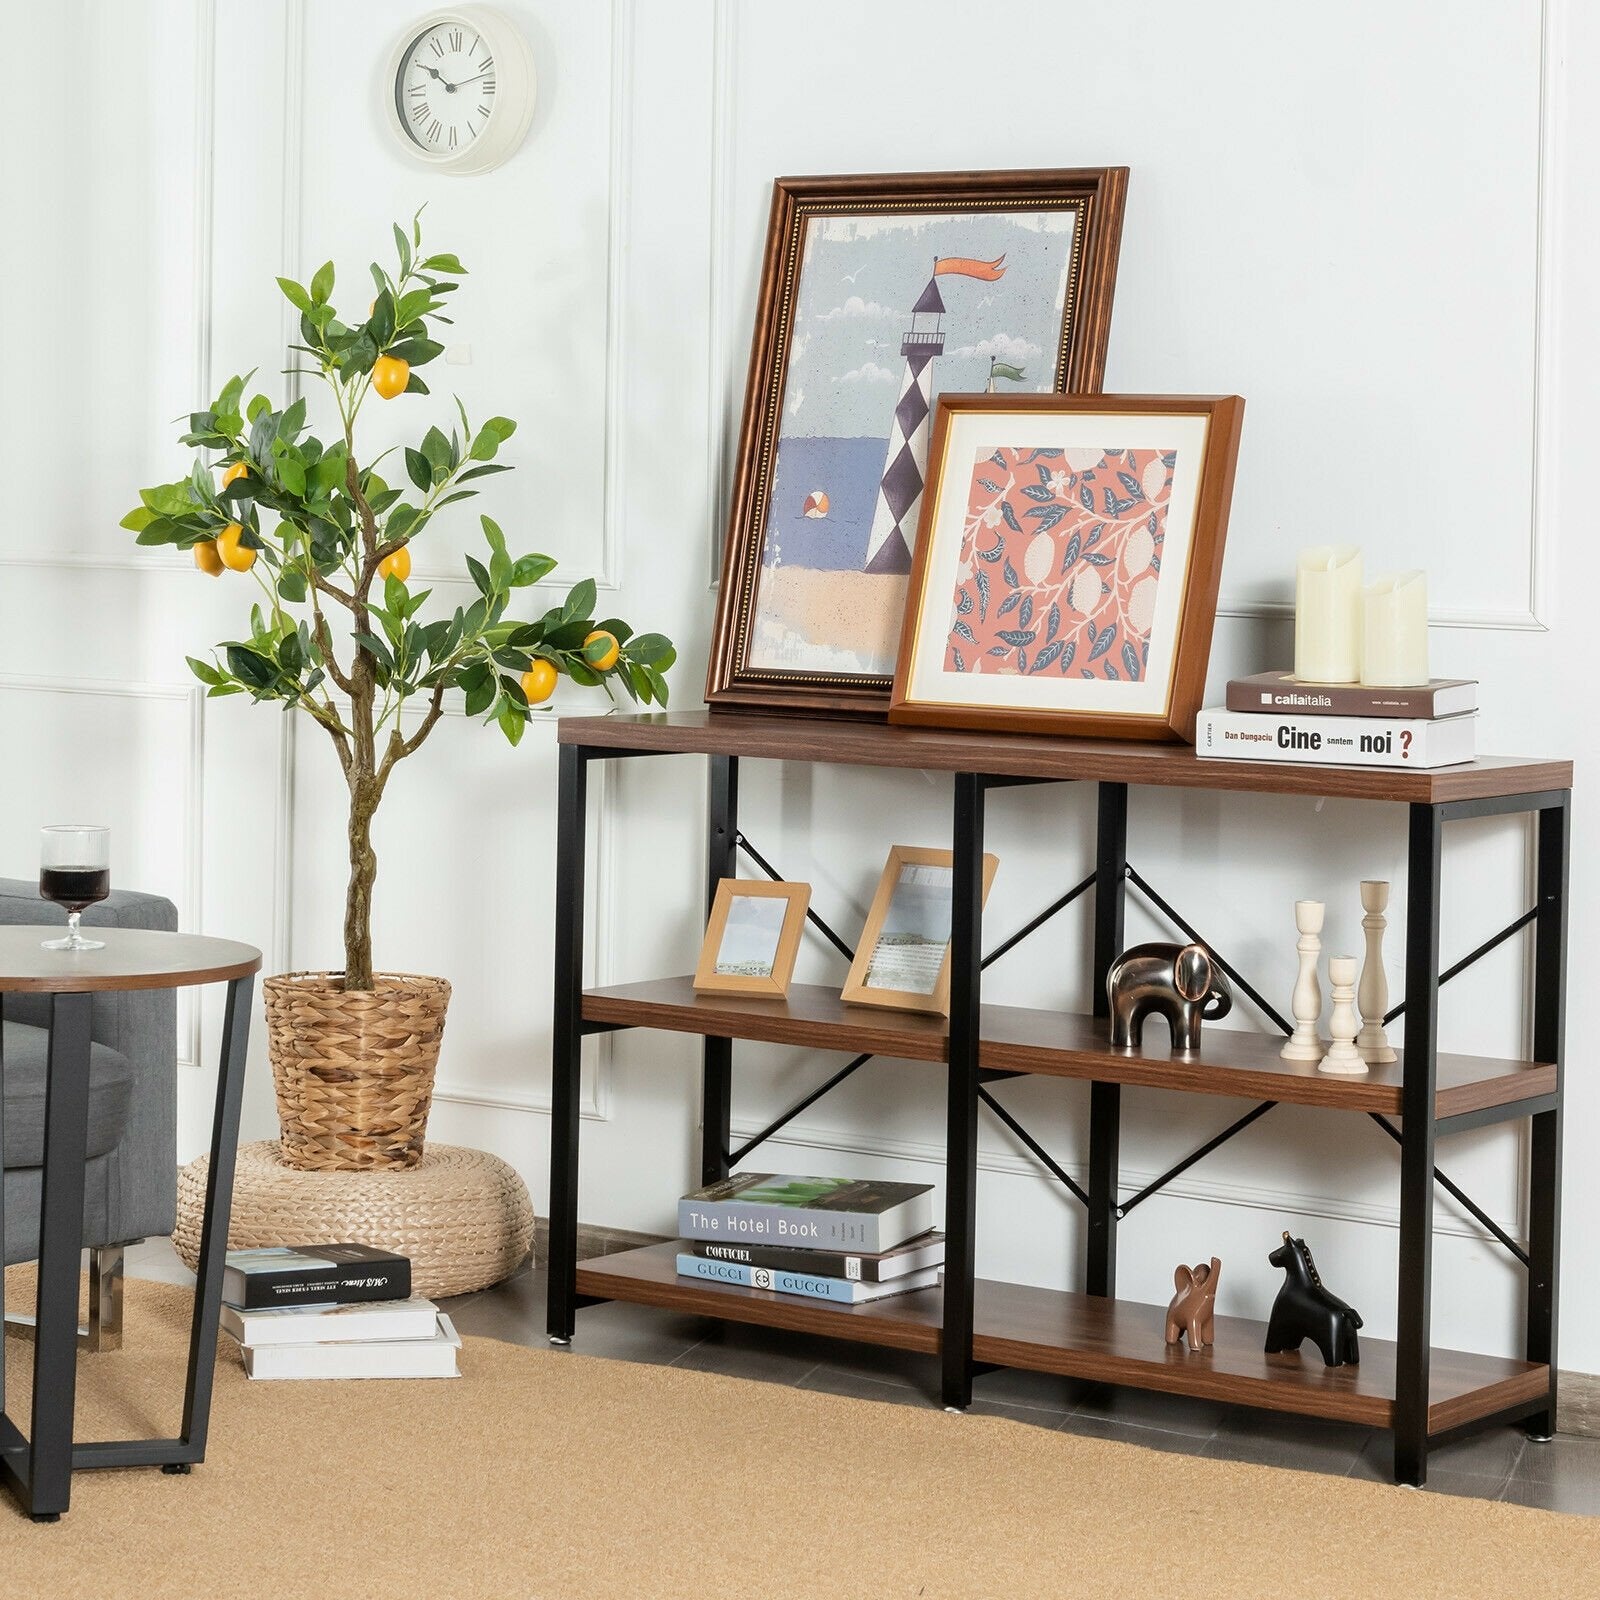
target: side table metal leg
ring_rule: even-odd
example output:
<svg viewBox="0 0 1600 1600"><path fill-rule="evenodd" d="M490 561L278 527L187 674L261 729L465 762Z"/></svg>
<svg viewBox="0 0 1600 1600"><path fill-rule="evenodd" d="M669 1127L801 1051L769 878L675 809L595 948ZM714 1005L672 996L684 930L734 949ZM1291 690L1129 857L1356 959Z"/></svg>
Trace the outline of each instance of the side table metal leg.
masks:
<svg viewBox="0 0 1600 1600"><path fill-rule="evenodd" d="M579 1103L581 1083L583 947L587 806L587 750L579 745L560 746L557 852L550 1180L550 1232L547 1301L547 1331L552 1344L570 1344L575 1328L578 1207Z"/></svg>
<svg viewBox="0 0 1600 1600"><path fill-rule="evenodd" d="M233 979L228 986L197 1271L181 1438L196 1460L202 1460L206 1448L220 1314L223 1270L226 1256L253 993L253 977Z"/></svg>
<svg viewBox="0 0 1600 1600"><path fill-rule="evenodd" d="M1118 1216L1121 1084L1094 1081L1090 1091L1089 1196L1086 1221L1085 1285L1088 1294L1105 1297L1115 1296ZM1124 946L1128 797L1127 784L1102 783L1098 785L1097 808L1095 909L1092 986L1093 1014L1098 1018L1109 1017L1109 1003L1105 991L1106 975Z"/></svg>
<svg viewBox="0 0 1600 1600"><path fill-rule="evenodd" d="M703 1041L702 1151L701 1182L707 1186L728 1176L731 1141L732 1039L708 1036ZM737 876L738 757L714 756L709 759L706 894L706 911L708 919L720 880Z"/></svg>
<svg viewBox="0 0 1600 1600"><path fill-rule="evenodd" d="M28 1509L35 1519L52 1518L69 1509L77 1349L77 1308L83 1223L92 998L91 994L57 994L52 1001L46 1093L38 1286L29 1459Z"/></svg>

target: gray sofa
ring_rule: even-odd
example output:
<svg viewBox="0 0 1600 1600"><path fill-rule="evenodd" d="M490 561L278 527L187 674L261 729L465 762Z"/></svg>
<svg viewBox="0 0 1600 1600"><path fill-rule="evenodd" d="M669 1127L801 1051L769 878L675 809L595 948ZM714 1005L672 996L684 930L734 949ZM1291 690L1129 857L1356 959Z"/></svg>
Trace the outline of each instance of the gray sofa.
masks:
<svg viewBox="0 0 1600 1600"><path fill-rule="evenodd" d="M120 1249L102 1250L174 1231L176 1191L176 995L168 989L96 995L93 1006L88 1144L83 1243L101 1254L90 1288L103 1292L120 1272ZM46 1057L51 1003L48 996L4 995L0 1082L4 1098L4 1263L34 1259L38 1246ZM83 925L169 930L176 928L176 907L165 898L128 891L118 891L83 914ZM62 924L64 913L38 898L36 884L0 878L0 924Z"/></svg>

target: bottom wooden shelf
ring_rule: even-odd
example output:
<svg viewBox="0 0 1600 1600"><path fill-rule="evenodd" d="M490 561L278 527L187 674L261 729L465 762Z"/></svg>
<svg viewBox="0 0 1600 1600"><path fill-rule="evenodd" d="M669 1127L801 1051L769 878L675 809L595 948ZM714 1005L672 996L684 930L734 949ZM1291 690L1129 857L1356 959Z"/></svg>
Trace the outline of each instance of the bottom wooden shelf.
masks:
<svg viewBox="0 0 1600 1600"><path fill-rule="evenodd" d="M980 1362L1384 1427L1393 1421L1396 1346L1362 1336L1359 1366L1329 1369L1308 1344L1305 1355L1265 1355L1265 1324L1241 1318L1216 1318L1217 1346L1195 1356L1163 1343L1165 1307L979 1279L976 1285L973 1355ZM937 1354L940 1343L942 1296L937 1288L858 1306L843 1306L765 1291L679 1278L674 1267L678 1246L671 1242L586 1261L577 1268L579 1294ZM1445 1431L1538 1398L1548 1386L1548 1368L1541 1364L1434 1348L1431 1360L1429 1432Z"/></svg>

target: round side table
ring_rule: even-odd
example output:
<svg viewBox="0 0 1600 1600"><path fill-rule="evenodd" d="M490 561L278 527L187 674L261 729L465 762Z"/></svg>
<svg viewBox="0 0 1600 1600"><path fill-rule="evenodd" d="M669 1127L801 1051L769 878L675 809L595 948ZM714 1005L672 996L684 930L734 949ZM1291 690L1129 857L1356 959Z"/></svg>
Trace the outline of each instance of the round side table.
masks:
<svg viewBox="0 0 1600 1600"><path fill-rule="evenodd" d="M26 1437L4 1408L3 1364L0 1368L0 1471L35 1521L55 1521L68 1509L72 1471L93 1468L156 1465L180 1474L204 1459L220 1312L220 1300L254 977L261 964L261 952L243 943L166 932L96 927L105 948L81 951L46 951L44 941L60 936L60 927L0 926L0 1008L7 992L51 995L31 1424ZM199 1252L182 1430L178 1439L73 1442L78 1286L83 1221L89 1087L91 1006L95 993L193 986L226 981L228 991L214 1115L205 1227ZM0 1236L3 1232L3 1187L0 1183Z"/></svg>

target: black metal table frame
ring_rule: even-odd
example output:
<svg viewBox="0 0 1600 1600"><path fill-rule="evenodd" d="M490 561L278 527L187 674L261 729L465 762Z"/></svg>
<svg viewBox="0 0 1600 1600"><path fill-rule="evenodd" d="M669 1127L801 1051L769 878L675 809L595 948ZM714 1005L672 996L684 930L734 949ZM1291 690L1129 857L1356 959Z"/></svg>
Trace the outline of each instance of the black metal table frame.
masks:
<svg viewBox="0 0 1600 1600"><path fill-rule="evenodd" d="M185 1473L205 1457L254 978L248 974L228 982L180 1435L176 1438L77 1442L73 1438L89 1090L90 1030L94 992L56 993L51 998L45 1108L40 1233L30 1428L25 1436L6 1410L3 1361L0 1365L0 1475L36 1522L56 1522L69 1507L72 1473L94 1468L160 1466L169 1473ZM3 1186L0 1182L0 1238L3 1234Z"/></svg>
<svg viewBox="0 0 1600 1600"><path fill-rule="evenodd" d="M1401 1146L1394 1475L1402 1483L1424 1483L1430 1444L1496 1424L1522 1421L1531 1437L1545 1440L1555 1432L1570 790L1557 790L1439 803L1403 802L1408 812L1405 977L1405 1026L1401 1128L1376 1118ZM948 1408L965 1409L972 1400L977 1148L980 1099L988 1104L1087 1205L1085 1292L1114 1297L1118 1222L1136 1203L1271 1107L1258 1107L1126 1205L1118 1197L1121 1083L1093 1081L1090 1091L1087 1195L987 1095L979 1063L984 812L989 788L1076 780L953 773L953 917L947 1079L946 1242L941 1343L942 1399ZM1430 1437L1429 1392L1436 1141L1438 1136L1525 1117L1532 1121L1527 1251L1512 1247L1528 1268L1524 1359L1549 1366L1549 1392L1533 1401ZM583 1023L582 955L589 762L671 752L563 743L560 747L556 899L548 1334L557 1345L572 1341L578 1307L591 1302L576 1293L581 1049L583 1037L610 1025ZM1444 1118L1436 1116L1439 985L1530 921L1534 928L1532 1057L1557 1066L1555 1093ZM1451 820L1530 813L1537 817L1536 906L1442 976L1440 970L1440 895L1444 826ZM1094 886L1093 975L1095 1015L1106 1015L1104 975L1122 948L1126 883L1139 878L1127 862L1128 784L1102 781L1098 786L1095 872L1079 889ZM702 1182L715 1182L730 1172L732 1038L707 1037L703 1046ZM709 756L706 913L721 879L735 876L738 849L738 756ZM1447 1179L1445 1186L1503 1242L1509 1237ZM859 1064L861 1058L801 1102L807 1105ZM1075 897L1066 894L1005 947Z"/></svg>

